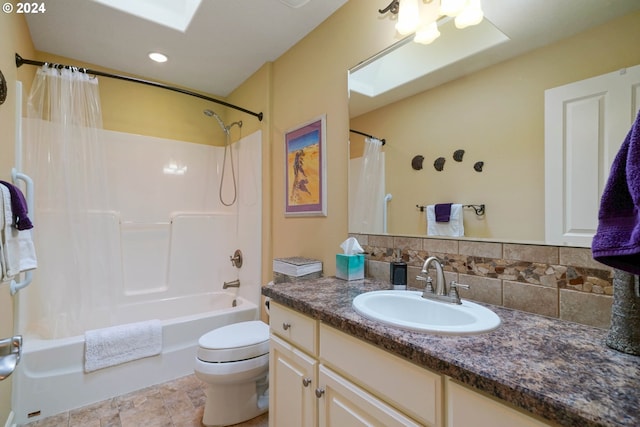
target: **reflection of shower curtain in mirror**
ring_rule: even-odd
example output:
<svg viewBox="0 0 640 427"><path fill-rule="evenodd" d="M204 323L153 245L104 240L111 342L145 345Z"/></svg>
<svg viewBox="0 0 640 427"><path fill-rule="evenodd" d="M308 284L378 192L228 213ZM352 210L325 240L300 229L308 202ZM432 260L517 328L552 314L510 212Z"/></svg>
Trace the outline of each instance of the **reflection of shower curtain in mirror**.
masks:
<svg viewBox="0 0 640 427"><path fill-rule="evenodd" d="M38 277L34 277L35 286L31 286L29 301L37 301L28 307L30 324L37 324L36 332L47 338L79 334L96 322L98 317L109 316L112 297L115 293L114 265L116 218L110 210L104 150L98 139L102 121L97 79L72 69L58 69L45 66L37 71L28 100L28 118L24 121L25 171L33 178L35 191L34 238L40 261Z"/></svg>
<svg viewBox="0 0 640 427"><path fill-rule="evenodd" d="M383 226L382 222L384 197L384 159L382 151L382 141L372 138L366 138L365 143L364 154L362 158L361 166L352 210L349 231L360 233L383 233Z"/></svg>

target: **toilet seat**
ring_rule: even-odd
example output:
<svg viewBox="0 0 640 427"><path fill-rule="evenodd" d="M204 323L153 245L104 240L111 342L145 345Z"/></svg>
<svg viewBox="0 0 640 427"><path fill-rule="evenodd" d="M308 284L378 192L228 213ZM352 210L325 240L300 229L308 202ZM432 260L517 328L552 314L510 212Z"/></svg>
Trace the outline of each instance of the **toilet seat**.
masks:
<svg viewBox="0 0 640 427"><path fill-rule="evenodd" d="M255 358L269 353L269 326L265 323L261 321L245 321L221 327L207 333L200 337L198 344L197 357L201 362L215 363L219 363L240 361Z"/></svg>
<svg viewBox="0 0 640 427"><path fill-rule="evenodd" d="M195 357L195 362L194 371L196 376L206 383L211 385L218 384L236 384L254 380L262 376L265 376L268 370L269 359L269 355L265 354L251 359L233 362L219 363L205 362Z"/></svg>

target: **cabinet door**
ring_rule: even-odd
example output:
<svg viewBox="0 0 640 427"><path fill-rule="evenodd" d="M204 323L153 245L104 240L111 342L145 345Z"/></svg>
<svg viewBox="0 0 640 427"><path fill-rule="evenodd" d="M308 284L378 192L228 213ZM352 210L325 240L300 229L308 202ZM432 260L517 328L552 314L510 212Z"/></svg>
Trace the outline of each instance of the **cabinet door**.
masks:
<svg viewBox="0 0 640 427"><path fill-rule="evenodd" d="M404 360L399 357L326 325L320 324L320 359L323 365L331 369L363 389L369 391L410 417L424 425L432 427L442 426L442 376Z"/></svg>
<svg viewBox="0 0 640 427"><path fill-rule="evenodd" d="M449 380L447 383L447 427L467 427L471 426L478 427L548 427L552 424L547 424L485 396L466 387Z"/></svg>
<svg viewBox="0 0 640 427"><path fill-rule="evenodd" d="M545 239L547 244L590 246L598 224L598 212L601 195L609 174L610 167L640 107L640 66L635 66L545 91Z"/></svg>
<svg viewBox="0 0 640 427"><path fill-rule="evenodd" d="M314 393L317 382L317 361L290 344L271 334L270 339L270 356L269 363L270 367L269 394L269 427L311 427L316 426L317 410L317 400Z"/></svg>
<svg viewBox="0 0 640 427"><path fill-rule="evenodd" d="M420 425L380 400L369 394L324 366L320 364L319 373L319 388L315 391L319 399L319 427L337 427L378 426L383 427L406 426L420 426Z"/></svg>

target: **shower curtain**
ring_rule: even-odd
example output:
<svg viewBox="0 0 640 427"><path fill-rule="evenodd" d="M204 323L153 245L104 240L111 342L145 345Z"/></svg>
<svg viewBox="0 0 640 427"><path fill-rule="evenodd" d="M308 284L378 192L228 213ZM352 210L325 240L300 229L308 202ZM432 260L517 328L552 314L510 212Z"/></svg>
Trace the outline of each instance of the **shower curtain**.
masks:
<svg viewBox="0 0 640 427"><path fill-rule="evenodd" d="M384 182L383 171L382 142L374 138L365 138L365 145L360 174L356 192L353 216L353 222L355 229L350 231L361 233L379 233L383 232L381 220L382 216L384 199L382 186Z"/></svg>
<svg viewBox="0 0 640 427"><path fill-rule="evenodd" d="M45 338L58 338L79 334L109 317L115 292L116 276L115 262L117 230L117 217L110 209L110 200L106 176L105 155L99 139L102 123L98 80L76 69L60 69L46 65L37 70L27 102L28 109L24 132L24 170L34 179L34 239L39 258L39 269L29 290L28 303L29 332L34 332Z"/></svg>

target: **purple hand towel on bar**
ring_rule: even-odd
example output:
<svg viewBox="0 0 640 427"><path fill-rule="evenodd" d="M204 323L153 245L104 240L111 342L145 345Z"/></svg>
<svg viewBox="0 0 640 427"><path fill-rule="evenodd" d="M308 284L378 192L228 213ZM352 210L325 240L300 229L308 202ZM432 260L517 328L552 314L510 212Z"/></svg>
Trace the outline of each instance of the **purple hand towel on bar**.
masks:
<svg viewBox="0 0 640 427"><path fill-rule="evenodd" d="M447 203L445 204L435 204L434 207L436 222L450 222L451 209L452 203Z"/></svg>
<svg viewBox="0 0 640 427"><path fill-rule="evenodd" d="M28 214L27 205L24 196L18 187L10 183L4 181L0 181L0 184L4 185L8 188L11 198L11 207L14 218L14 227L19 230L27 230L33 228L33 225L27 214Z"/></svg>
<svg viewBox="0 0 640 427"><path fill-rule="evenodd" d="M611 168L610 174L602 195L598 218L598 228L592 242L592 255L595 260L607 265L640 276L640 117L640 111L633 125L615 158Z"/></svg>

